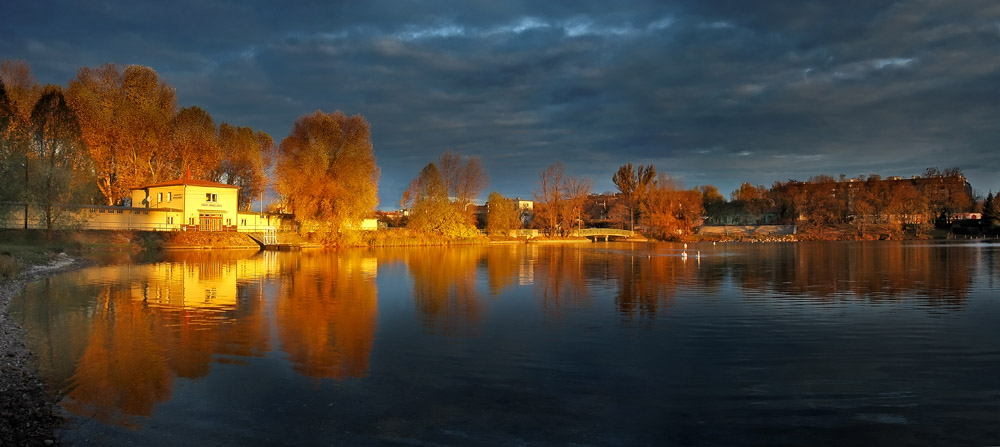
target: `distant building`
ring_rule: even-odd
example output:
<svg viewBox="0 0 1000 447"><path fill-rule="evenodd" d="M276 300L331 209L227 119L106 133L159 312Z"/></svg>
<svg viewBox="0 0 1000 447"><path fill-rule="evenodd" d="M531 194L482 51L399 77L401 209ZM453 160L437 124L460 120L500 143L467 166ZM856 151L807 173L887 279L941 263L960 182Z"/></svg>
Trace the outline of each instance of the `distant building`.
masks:
<svg viewBox="0 0 1000 447"><path fill-rule="evenodd" d="M530 200L523 200L518 197L513 199L514 205L516 209L521 210L525 210L532 211L534 203Z"/></svg>

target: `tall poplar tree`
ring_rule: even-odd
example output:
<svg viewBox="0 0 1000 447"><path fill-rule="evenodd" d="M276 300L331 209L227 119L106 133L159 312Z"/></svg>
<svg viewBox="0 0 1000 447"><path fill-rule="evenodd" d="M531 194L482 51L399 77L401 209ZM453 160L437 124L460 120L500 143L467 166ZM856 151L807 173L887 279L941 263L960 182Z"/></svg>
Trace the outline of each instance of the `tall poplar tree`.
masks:
<svg viewBox="0 0 1000 447"><path fill-rule="evenodd" d="M33 153L31 175L28 185L30 202L40 210L47 235L51 237L52 232L71 205L77 203L84 194L90 179L91 165L82 140L79 123L75 114L68 106L60 88L56 86L49 86L36 104L31 114L31 124L32 134L31 147Z"/></svg>

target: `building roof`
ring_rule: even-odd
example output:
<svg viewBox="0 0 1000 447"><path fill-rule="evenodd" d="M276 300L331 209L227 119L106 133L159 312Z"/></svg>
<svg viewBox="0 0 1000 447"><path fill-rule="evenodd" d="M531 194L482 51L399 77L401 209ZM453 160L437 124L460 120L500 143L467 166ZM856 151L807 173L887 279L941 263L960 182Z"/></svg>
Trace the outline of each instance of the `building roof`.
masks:
<svg viewBox="0 0 1000 447"><path fill-rule="evenodd" d="M232 188L239 189L239 186L224 184L205 180L185 178L141 186L140 187L130 188L131 190L144 189L154 187L179 186L185 185L192 186L217 187L224 188Z"/></svg>

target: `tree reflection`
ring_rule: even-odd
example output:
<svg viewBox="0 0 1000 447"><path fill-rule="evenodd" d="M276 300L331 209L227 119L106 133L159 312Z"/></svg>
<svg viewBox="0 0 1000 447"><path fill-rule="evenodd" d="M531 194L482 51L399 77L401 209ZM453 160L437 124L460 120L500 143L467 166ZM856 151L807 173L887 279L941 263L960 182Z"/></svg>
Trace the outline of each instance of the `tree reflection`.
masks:
<svg viewBox="0 0 1000 447"><path fill-rule="evenodd" d="M151 414L154 403L168 399L171 391L171 375L168 366L166 347L158 343L162 335L162 328L141 302L129 299L127 291L115 286L107 286L99 295L94 322L88 338L87 346L78 361L64 405L71 412L94 417L106 423L130 425L130 421L125 415L147 416Z"/></svg>
<svg viewBox="0 0 1000 447"><path fill-rule="evenodd" d="M408 269L413 279L413 290L415 307L421 314L426 329L431 333L446 335L470 335L478 331L478 324L483 312L482 305L476 292L475 284L477 265L484 254L485 248L476 246L468 247L431 247L407 250L405 256Z"/></svg>
<svg viewBox="0 0 1000 447"><path fill-rule="evenodd" d="M36 303L40 308L25 309L26 325L40 329L44 337L36 340L39 346L69 346L72 352L39 349L41 362L51 367L58 384L67 381L65 406L71 412L112 424L133 425L133 416L148 416L157 402L170 399L173 377L198 378L209 374L213 360L220 354L258 356L269 351L268 325L264 321L262 289L254 278L240 277L238 272L265 270L263 266L248 268L247 263L262 263L264 258L222 257L205 262L165 262L142 265L115 265L84 270L58 281L54 278L39 285L54 302ZM94 297L83 315L78 303L80 295ZM90 290L81 294L78 284Z"/></svg>
<svg viewBox="0 0 1000 447"><path fill-rule="evenodd" d="M541 295L543 311L550 315L557 316L561 314L565 308L577 307L589 300L590 292L587 283L587 278L606 277L607 273L607 267L602 259L597 258L592 251L582 249L578 246L555 246L532 250L532 254L536 257L535 272L536 283Z"/></svg>
<svg viewBox="0 0 1000 447"><path fill-rule="evenodd" d="M374 341L377 316L377 291L374 279L376 259L356 250L335 256L324 253L302 253L298 269L283 280L281 297L276 305L275 316L284 351L288 354L296 372L314 378L344 379L365 377L369 368L369 357Z"/></svg>
<svg viewBox="0 0 1000 447"><path fill-rule="evenodd" d="M516 283L519 279L523 260L526 250L524 244L515 244L492 247L486 252L485 258L487 270L487 277L488 287L490 295L499 295L502 291Z"/></svg>
<svg viewBox="0 0 1000 447"><path fill-rule="evenodd" d="M614 276L618 278L618 293L615 299L618 313L628 320L638 318L653 318L661 308L672 306L678 283L683 276L693 277L694 270L684 268L686 263L677 258L660 256L644 258L633 256L623 256L616 259L613 265Z"/></svg>
<svg viewBox="0 0 1000 447"><path fill-rule="evenodd" d="M732 261L733 274L743 288L751 290L772 290L785 294L802 295L825 299L839 298L847 295L872 301L895 301L922 296L931 306L960 307L965 301L971 281L975 261L962 251L943 246L931 247L909 244L887 243L799 243L757 248L753 262Z"/></svg>

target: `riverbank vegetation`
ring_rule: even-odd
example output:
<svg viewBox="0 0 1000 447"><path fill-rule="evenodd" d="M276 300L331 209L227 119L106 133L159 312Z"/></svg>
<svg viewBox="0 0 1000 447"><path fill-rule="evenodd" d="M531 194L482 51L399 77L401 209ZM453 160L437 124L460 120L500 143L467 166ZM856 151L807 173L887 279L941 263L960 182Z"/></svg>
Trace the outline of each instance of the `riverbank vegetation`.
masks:
<svg viewBox="0 0 1000 447"><path fill-rule="evenodd" d="M281 197L270 209L294 219L297 232L325 245L395 244L404 238L413 241L476 241L485 233L498 240L511 239L513 230L530 227L551 238L567 237L582 227L611 227L636 231L653 238L679 240L693 238L701 225L794 225L801 239L889 239L930 237L942 234L997 234L1000 223L1000 201L991 195L979 201L959 169L931 169L910 178L884 177L875 173L855 177L820 175L805 180L775 181L770 187L746 183L726 197L712 184L686 188L680 181L650 165L625 164L609 175L618 192L593 193L593 180L568 174L560 162L540 171L532 205L492 193L484 206L477 201L489 182L480 159L449 151L420 170L400 199L400 212L390 222L409 231L405 234L352 234L378 205L379 170L374 154L370 124L360 115L318 111L300 116L278 146L266 132L223 122L217 124L209 113L197 106L179 107L175 91L149 67L110 64L80 68L66 86L36 84L29 65L21 61L0 62L0 176L8 181L0 182L0 218L11 218L20 208L40 210L47 237L70 226L62 214L78 204L130 205L129 189L186 175L239 187L238 209L248 211L269 187Z"/></svg>

